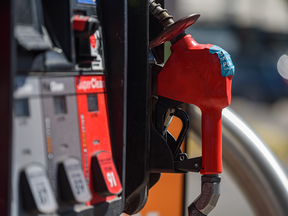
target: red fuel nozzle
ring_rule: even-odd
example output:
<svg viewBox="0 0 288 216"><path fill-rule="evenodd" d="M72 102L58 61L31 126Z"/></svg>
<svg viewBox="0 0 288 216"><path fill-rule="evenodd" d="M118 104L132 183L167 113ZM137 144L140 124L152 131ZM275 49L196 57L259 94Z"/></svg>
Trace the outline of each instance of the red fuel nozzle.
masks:
<svg viewBox="0 0 288 216"><path fill-rule="evenodd" d="M222 172L222 109L228 106L231 100L231 83L234 72L234 67L229 54L219 47L209 44L198 44L189 34L174 43L171 47L172 53L165 65L158 76L158 95L198 106L202 112L202 168L200 173L204 175L213 174L218 174Z"/></svg>

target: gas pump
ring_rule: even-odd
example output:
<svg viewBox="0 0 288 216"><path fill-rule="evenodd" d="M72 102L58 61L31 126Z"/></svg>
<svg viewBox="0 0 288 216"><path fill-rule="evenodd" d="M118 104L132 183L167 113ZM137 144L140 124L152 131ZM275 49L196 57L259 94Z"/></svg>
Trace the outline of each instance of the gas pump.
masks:
<svg viewBox="0 0 288 216"><path fill-rule="evenodd" d="M111 143L109 134L108 109L107 105L106 84L105 76L101 76L80 76L75 78L76 89L77 93L78 111L78 116L80 124L81 143L82 145L83 170L85 170L86 181L93 195L92 201L91 199L89 204L95 204L115 199L118 194L122 191L121 183L113 160L112 153Z"/></svg>
<svg viewBox="0 0 288 216"><path fill-rule="evenodd" d="M11 215L22 215L19 206L23 206L23 211L31 213L50 213L57 210L58 206L47 172L47 165L44 136L44 127L43 114L40 93L40 79L36 77L30 77L18 76L15 81L14 100L13 109L14 107L13 126L13 130L14 134L13 138L12 161L12 190L11 211Z"/></svg>
<svg viewBox="0 0 288 216"><path fill-rule="evenodd" d="M231 96L231 83L234 72L234 67L229 54L219 47L209 44L198 44L191 36L185 33L185 29L197 21L199 14L193 14L175 22L165 9L153 0L136 4L140 9L132 3L128 4L129 29L128 34L129 42L141 38L143 46L139 43L128 46L128 134L127 140L125 201L124 212L130 215L135 214L144 207L148 197L149 191L158 181L163 173L175 173L198 172L202 173L201 195L188 207L189 215L208 215L216 205L220 194L220 186L222 167L221 110L230 104ZM187 154L182 152L180 147L189 127L189 115L178 106L184 103L196 104L202 111L202 157L188 158ZM182 122L182 128L176 140L167 130L173 116L180 118ZM163 53L163 45L165 41L170 41L172 54L164 65ZM148 30L147 23L142 17L145 12L149 13L149 53L145 44L145 34Z"/></svg>
<svg viewBox="0 0 288 216"><path fill-rule="evenodd" d="M14 30L16 39L18 43L17 52L17 74L14 80L13 111L11 163L11 183L12 195L10 205L10 209L11 215L21 215L53 213L58 209L58 205L47 171L47 156L45 144L45 135L43 115L43 104L42 106L40 83L42 79L38 76L27 76L27 72L32 72L37 70L41 72L44 66L43 62L45 54L49 52L53 52L49 43L45 39L45 33L41 27L43 20L38 11L42 9L38 1L17 1L15 24Z"/></svg>
<svg viewBox="0 0 288 216"><path fill-rule="evenodd" d="M14 4L16 13L14 31L17 44L17 67L14 79L13 108L13 134L11 163L12 195L9 208L12 216L48 215L52 214L63 215L121 215L123 207L123 197L122 193L123 177L123 166L125 159L124 142L125 124L122 112L126 106L124 98L126 82L120 86L118 83L125 81L125 51L126 43L110 36L113 30L105 29L105 25L117 25L121 30L120 35L125 37L124 21L125 17L123 1L119 1L113 5L119 10L112 16L122 16L123 20L111 24L111 20L106 19L107 14L98 13L100 6L108 11L106 3L93 0L38 1L34 0L27 0L21 1L15 0ZM112 53L116 48L118 53L124 52L122 57L118 57L116 64ZM120 133L123 138L116 140L111 138L111 135ZM118 45L106 52L106 48L111 44ZM103 37L104 33L107 37L104 43ZM109 60L104 61L106 55Z"/></svg>
<svg viewBox="0 0 288 216"><path fill-rule="evenodd" d="M84 178L81 161L81 155L80 136L78 128L77 109L75 86L73 77L52 77L54 78L43 77L41 80L41 84L44 122L44 126L47 150L48 168L48 172L54 193L57 195L60 206L58 212L64 212L68 209L67 204L85 203L91 199L91 195Z"/></svg>
<svg viewBox="0 0 288 216"><path fill-rule="evenodd" d="M221 147L221 110L230 104L231 79L234 73L234 67L228 53L217 46L206 44L199 44L184 30L199 18L199 14L194 14L175 22L169 14L153 1L132 2L104 0L69 0L61 1L41 0L15 0L15 15L14 35L17 47L15 58L16 72L14 78L11 159L11 197L9 208L12 216L49 215L119 215L123 212L134 214L138 212L145 206L150 188L157 183L162 173L200 172L202 176L202 193L189 208L189 215L207 215L215 206L220 194L220 174L222 170ZM189 125L189 116L178 106L184 103L196 104L202 110L203 142L202 157L188 159L187 155L180 150L180 146L187 132ZM183 124L182 130L176 140L167 130L170 121L173 116L180 118ZM172 55L163 67L156 63L163 64L163 44L166 40L172 43ZM155 21L150 21L150 41L148 41L148 11ZM127 47L127 32L131 45ZM127 26L126 13L130 18ZM136 43L140 37L144 40ZM157 37L154 32L161 32Z"/></svg>
<svg viewBox="0 0 288 216"><path fill-rule="evenodd" d="M221 115L222 109L228 106L231 100L231 83L234 72L234 66L228 53L220 47L209 44L198 44L191 36L185 33L185 29L197 21L199 14L193 14L174 22L172 17L153 0L149 0L149 11L162 25L164 30L149 43L149 48L154 48L167 41L171 42L171 55L158 75L157 82L157 102L155 110L155 130L152 130L151 140L155 145L151 145L151 151L150 172L156 173L161 172L200 172L202 175L201 194L188 208L188 212L190 216L203 215L208 215L216 205L220 195L220 187L222 167L222 144ZM189 159L186 154L181 152L180 146L189 126L189 118L185 112L178 107L182 103L194 104L200 108L202 112L202 157ZM170 120L174 116L180 118L183 124L182 129L177 140L167 131ZM163 163L165 157L166 163ZM158 143L158 147L154 147ZM170 165L167 161L171 161Z"/></svg>

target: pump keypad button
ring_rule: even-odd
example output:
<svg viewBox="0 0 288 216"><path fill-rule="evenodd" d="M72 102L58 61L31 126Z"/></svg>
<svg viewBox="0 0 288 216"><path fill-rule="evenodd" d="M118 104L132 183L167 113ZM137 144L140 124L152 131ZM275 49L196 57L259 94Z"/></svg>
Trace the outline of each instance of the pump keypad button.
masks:
<svg viewBox="0 0 288 216"><path fill-rule="evenodd" d="M106 151L98 151L92 158L92 163L93 181L94 191L98 193L102 196L104 197L112 195L116 195L119 194L122 190L122 186L114 163L112 157L110 153Z"/></svg>
<svg viewBox="0 0 288 216"><path fill-rule="evenodd" d="M60 196L62 201L72 204L81 203L85 203L91 200L92 197L90 191L87 186L82 169L82 166L79 160L74 157L69 157L59 164L58 169L58 178L59 190Z"/></svg>
<svg viewBox="0 0 288 216"><path fill-rule="evenodd" d="M45 168L39 164L34 163L29 165L23 169L20 175L20 189L22 197L22 205L24 210L31 213L51 213L55 212L58 208L58 204L57 203L50 184Z"/></svg>

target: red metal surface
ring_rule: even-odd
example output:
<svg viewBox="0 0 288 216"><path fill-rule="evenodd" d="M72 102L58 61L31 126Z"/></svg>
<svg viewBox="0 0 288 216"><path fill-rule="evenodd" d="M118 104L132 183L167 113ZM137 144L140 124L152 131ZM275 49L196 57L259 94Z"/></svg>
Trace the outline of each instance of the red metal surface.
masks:
<svg viewBox="0 0 288 216"><path fill-rule="evenodd" d="M149 48L152 48L158 46L163 43L167 41L169 41L173 38L178 35L182 32L184 32L186 28L187 28L196 22L200 16L200 14L192 14L190 15L185 17L166 27L164 31L163 31L154 39L149 43Z"/></svg>
<svg viewBox="0 0 288 216"><path fill-rule="evenodd" d="M97 152L104 151L109 152L111 156L112 154L108 118L108 112L107 101L105 75L99 75L97 76L79 76L75 78L78 108L78 112L80 129L80 135L82 151L82 157L84 174L93 197L91 201L87 204L96 204L110 200L115 198L115 196L103 197L93 191L93 176L91 168L91 159ZM87 94L91 93L97 93L98 105L98 111L90 112L88 111ZM110 164L110 168L111 166L115 175L119 182L119 178L113 160ZM102 174L106 176L106 173L102 173ZM109 188L109 184L107 187Z"/></svg>
<svg viewBox="0 0 288 216"><path fill-rule="evenodd" d="M86 30L85 29L86 23L88 21L89 17L87 16L80 15L76 15L74 16L73 25L73 30L82 31Z"/></svg>
<svg viewBox="0 0 288 216"><path fill-rule="evenodd" d="M105 151L102 151L97 153L97 159L100 166L100 168L104 177L104 180L106 184L107 190L108 191L105 193L111 194L115 194L113 195L119 194L122 190L122 188L121 183L116 170L113 160L110 153Z"/></svg>
<svg viewBox="0 0 288 216"><path fill-rule="evenodd" d="M221 73L221 68L220 61L217 54L211 54L208 49L213 46L210 44L198 44L190 35L186 35L171 46L172 53L162 70L158 76L158 94L162 96L198 106L202 112L202 165L201 174L217 174L222 172L222 130L221 125L222 119L221 115L222 109L228 106L231 100L231 86L232 76L223 77Z"/></svg>
<svg viewBox="0 0 288 216"><path fill-rule="evenodd" d="M94 34L93 33L90 37L90 43L93 48L94 49L95 49L97 42L96 38Z"/></svg>

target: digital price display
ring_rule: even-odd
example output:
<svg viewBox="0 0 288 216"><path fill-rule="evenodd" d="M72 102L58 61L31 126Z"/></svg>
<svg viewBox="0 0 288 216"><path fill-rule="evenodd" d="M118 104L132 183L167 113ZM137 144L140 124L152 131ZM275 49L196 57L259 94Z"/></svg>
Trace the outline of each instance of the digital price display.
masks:
<svg viewBox="0 0 288 216"><path fill-rule="evenodd" d="M95 4L95 6L97 1L95 0L77 0L78 3L87 4Z"/></svg>

